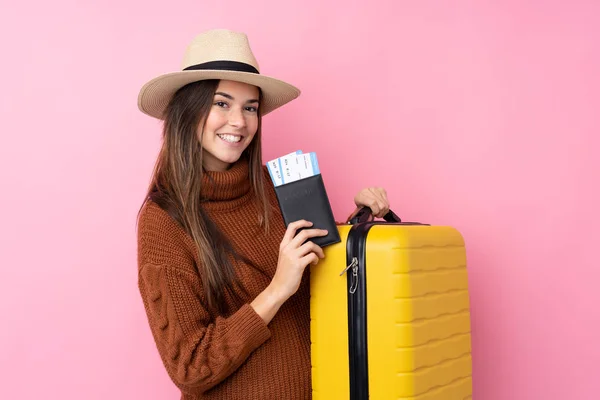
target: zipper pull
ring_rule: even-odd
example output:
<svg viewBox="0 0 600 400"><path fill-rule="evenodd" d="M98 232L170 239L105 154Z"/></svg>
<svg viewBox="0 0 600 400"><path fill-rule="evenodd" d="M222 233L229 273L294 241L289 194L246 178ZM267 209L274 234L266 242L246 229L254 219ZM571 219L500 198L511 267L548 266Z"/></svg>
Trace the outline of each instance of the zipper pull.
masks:
<svg viewBox="0 0 600 400"><path fill-rule="evenodd" d="M340 273L340 277L341 276L345 273L351 268L354 268L356 264L357 265L358 265L358 261L357 257L353 257L351 263Z"/></svg>
<svg viewBox="0 0 600 400"><path fill-rule="evenodd" d="M353 257L351 263L340 273L340 277L350 269L352 269L352 275L351 286L349 290L349 294L354 294L357 288L358 284L358 261L357 257Z"/></svg>

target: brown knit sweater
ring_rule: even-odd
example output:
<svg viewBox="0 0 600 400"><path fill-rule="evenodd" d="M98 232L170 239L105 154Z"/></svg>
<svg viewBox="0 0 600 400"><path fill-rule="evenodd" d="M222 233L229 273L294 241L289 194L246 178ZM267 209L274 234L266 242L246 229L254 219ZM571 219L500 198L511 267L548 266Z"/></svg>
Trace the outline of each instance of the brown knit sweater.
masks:
<svg viewBox="0 0 600 400"><path fill-rule="evenodd" d="M182 392L181 399L189 400L196 399L307 399L311 398L310 330L308 268L298 292L285 302L268 326L262 320L249 304L270 282L276 270L279 247L285 228L281 215L276 213L268 236L258 227L257 216L260 210L257 205L248 180L248 163L241 161L225 172L208 172L214 183L206 186L206 193L211 193L210 200L204 204L208 214L222 231L230 238L235 249L252 262L253 266L239 262L235 263L236 271L249 295L240 292L245 304L237 305L228 297L228 305L232 312L228 315L216 315L207 310L201 280L197 272L198 259L193 241L172 218L154 202L147 203L139 215L138 238L139 288L156 346L169 376ZM276 197L265 169L269 198L274 210L278 210Z"/></svg>

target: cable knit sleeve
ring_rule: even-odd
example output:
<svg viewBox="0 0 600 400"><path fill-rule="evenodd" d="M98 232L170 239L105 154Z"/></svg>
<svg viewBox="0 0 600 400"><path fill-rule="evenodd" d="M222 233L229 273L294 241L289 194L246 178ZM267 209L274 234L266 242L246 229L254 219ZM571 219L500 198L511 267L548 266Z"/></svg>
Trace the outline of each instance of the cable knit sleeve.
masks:
<svg viewBox="0 0 600 400"><path fill-rule="evenodd" d="M220 383L237 369L253 351L270 338L270 331L265 323L249 304L244 305L229 317L211 317L203 304L202 283L195 270L193 258L182 230L166 212L152 204L146 206L140 215L138 230L139 287L152 333L162 360L170 377L179 388L190 393L201 393Z"/></svg>

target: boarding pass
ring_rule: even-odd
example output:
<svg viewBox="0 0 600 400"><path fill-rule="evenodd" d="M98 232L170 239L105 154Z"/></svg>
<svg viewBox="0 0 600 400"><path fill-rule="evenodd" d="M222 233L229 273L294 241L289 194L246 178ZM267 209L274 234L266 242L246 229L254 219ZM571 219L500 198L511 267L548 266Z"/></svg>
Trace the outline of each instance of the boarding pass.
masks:
<svg viewBox="0 0 600 400"><path fill-rule="evenodd" d="M316 175L320 174L316 152L304 153L300 150L295 151L297 152L290 153L270 161L267 164L270 176L275 186L279 186L285 184Z"/></svg>

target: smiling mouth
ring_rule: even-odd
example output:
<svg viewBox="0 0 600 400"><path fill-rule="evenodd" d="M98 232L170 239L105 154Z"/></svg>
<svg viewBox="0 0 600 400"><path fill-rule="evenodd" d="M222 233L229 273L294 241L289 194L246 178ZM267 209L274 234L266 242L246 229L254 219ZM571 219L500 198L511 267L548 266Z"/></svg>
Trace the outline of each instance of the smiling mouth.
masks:
<svg viewBox="0 0 600 400"><path fill-rule="evenodd" d="M241 141L242 137L237 135L221 134L216 135L223 140L229 143L237 143Z"/></svg>

